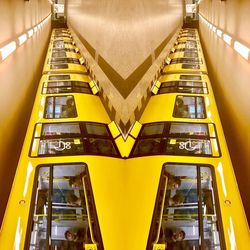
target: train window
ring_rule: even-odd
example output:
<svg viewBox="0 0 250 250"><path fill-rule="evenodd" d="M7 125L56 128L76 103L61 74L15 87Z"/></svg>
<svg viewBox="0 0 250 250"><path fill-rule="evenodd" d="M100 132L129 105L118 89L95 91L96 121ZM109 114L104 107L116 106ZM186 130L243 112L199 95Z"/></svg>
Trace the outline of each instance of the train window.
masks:
<svg viewBox="0 0 250 250"><path fill-rule="evenodd" d="M51 75L50 77L49 75L49 80L70 80L70 75Z"/></svg>
<svg viewBox="0 0 250 250"><path fill-rule="evenodd" d="M200 96L177 96L175 101L175 105L173 115L174 117L183 118L189 118L193 119L197 118L202 119L206 118L205 106L204 102L204 98Z"/></svg>
<svg viewBox="0 0 250 250"><path fill-rule="evenodd" d="M198 50L196 49L192 49L182 48L178 48L180 49L175 49L173 53L178 52L189 52L198 53Z"/></svg>
<svg viewBox="0 0 250 250"><path fill-rule="evenodd" d="M197 44L193 43L187 43L186 45L185 43L185 48L190 49L197 49L198 45L197 47Z"/></svg>
<svg viewBox="0 0 250 250"><path fill-rule="evenodd" d="M53 47L56 48L64 48L65 46L63 41L54 41L53 43Z"/></svg>
<svg viewBox="0 0 250 250"><path fill-rule="evenodd" d="M57 51L59 52L52 52L52 57L66 57L66 52L62 51Z"/></svg>
<svg viewBox="0 0 250 250"><path fill-rule="evenodd" d="M103 249L103 245L95 206L88 170L86 164L75 164L42 165L38 167L34 183L33 198L31 204L31 212L28 227L25 248L30 250L39 249L83 249L86 243L96 249Z"/></svg>
<svg viewBox="0 0 250 250"><path fill-rule="evenodd" d="M200 65L196 64L182 64L182 68L185 69L200 69Z"/></svg>
<svg viewBox="0 0 250 250"><path fill-rule="evenodd" d="M63 93L85 93L92 94L92 92L89 86L89 84L88 82L78 81L52 81L48 82L44 82L43 87L43 94Z"/></svg>
<svg viewBox="0 0 250 250"><path fill-rule="evenodd" d="M202 79L201 76L197 75L180 75L180 79L183 80L201 80Z"/></svg>
<svg viewBox="0 0 250 250"><path fill-rule="evenodd" d="M75 104L74 97L72 96L51 96L46 98L45 113L45 118L49 119L56 118L70 118L77 117L76 107Z"/></svg>
<svg viewBox="0 0 250 250"><path fill-rule="evenodd" d="M54 45L71 44L75 43L72 41L65 41L64 38L59 38L61 39L55 39L53 42Z"/></svg>
<svg viewBox="0 0 250 250"><path fill-rule="evenodd" d="M184 93L203 94L207 94L208 92L207 86L206 82L202 82L186 81L169 81L167 82L162 82L159 90L158 94L171 93Z"/></svg>
<svg viewBox="0 0 250 250"><path fill-rule="evenodd" d="M149 124L147 127L146 125L142 133L142 136L161 135L163 133L165 125L163 124L165 123L157 123L157 127L155 124Z"/></svg>
<svg viewBox="0 0 250 250"><path fill-rule="evenodd" d="M217 192L215 184L216 182L212 167L208 165L190 164L174 164L168 163L163 166L159 184L157 197L154 210L147 246L147 250L158 249L156 246L163 245L165 247L160 249L173 249L216 249L218 250L225 249L225 245L223 236Z"/></svg>
<svg viewBox="0 0 250 250"><path fill-rule="evenodd" d="M194 40L188 40L184 41L179 41L178 44L196 44L198 43Z"/></svg>
<svg viewBox="0 0 250 250"><path fill-rule="evenodd" d="M184 57L198 57L198 53L192 52L184 52Z"/></svg>
<svg viewBox="0 0 250 250"><path fill-rule="evenodd" d="M97 124L89 123L85 123L86 129L87 134L92 135L105 136L109 136L109 134L107 128L104 124Z"/></svg>
<svg viewBox="0 0 250 250"><path fill-rule="evenodd" d="M50 67L50 69L67 69L68 68L68 64L51 64Z"/></svg>
<svg viewBox="0 0 250 250"><path fill-rule="evenodd" d="M216 157L220 156L218 142L216 136L215 128L213 124L199 123L168 122L163 122L161 123L152 123L143 125L143 127L131 152L131 157L143 156L148 155L175 155L198 156L203 156Z"/></svg>
<svg viewBox="0 0 250 250"><path fill-rule="evenodd" d="M56 64L67 63L80 64L79 60L75 58L52 58L48 59L48 64Z"/></svg>
<svg viewBox="0 0 250 250"><path fill-rule="evenodd" d="M75 49L71 48L65 48L59 49L61 48L57 49L53 49L52 52L52 53L61 52L72 52L77 53Z"/></svg>
<svg viewBox="0 0 250 250"><path fill-rule="evenodd" d="M203 64L202 59L198 58L175 58L171 60L170 64L185 63L192 63L197 64L195 63L201 64L202 62Z"/></svg>
<svg viewBox="0 0 250 250"><path fill-rule="evenodd" d="M119 157L119 153L112 137L106 125L97 123L85 122L75 122L73 123L43 123L40 133L35 133L32 145L31 150L33 150L30 154L32 156L49 156L72 155L99 155L115 157ZM37 144L38 148L34 149Z"/></svg>

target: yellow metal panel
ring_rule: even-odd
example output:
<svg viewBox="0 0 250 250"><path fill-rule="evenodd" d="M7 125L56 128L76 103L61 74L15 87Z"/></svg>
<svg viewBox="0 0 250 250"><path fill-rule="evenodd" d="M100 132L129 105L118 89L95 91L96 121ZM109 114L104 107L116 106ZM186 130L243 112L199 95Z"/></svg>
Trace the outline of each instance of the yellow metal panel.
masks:
<svg viewBox="0 0 250 250"><path fill-rule="evenodd" d="M94 95L98 93L99 91L97 87L95 86L91 89L92 91L92 92Z"/></svg>
<svg viewBox="0 0 250 250"><path fill-rule="evenodd" d="M160 88L158 88L155 86L154 86L151 92L156 95L158 93L159 89Z"/></svg>
<svg viewBox="0 0 250 250"><path fill-rule="evenodd" d="M168 57L165 59L165 63L168 64L171 62L171 58Z"/></svg>
<svg viewBox="0 0 250 250"><path fill-rule="evenodd" d="M38 152L40 139L34 139L33 142L31 150L31 156L35 157L36 156L38 155Z"/></svg>
<svg viewBox="0 0 250 250"><path fill-rule="evenodd" d="M156 81L155 87L156 86L158 88L160 88L161 84L161 82L160 81Z"/></svg>
<svg viewBox="0 0 250 250"><path fill-rule="evenodd" d="M115 138L121 134L115 122L113 121L109 124L108 125L108 126L113 137L114 138Z"/></svg>
<svg viewBox="0 0 250 250"><path fill-rule="evenodd" d="M122 137L123 136L118 137L115 141L122 157L128 157L131 151L135 141L136 140L129 136L128 137L126 141L124 141L124 139Z"/></svg>
<svg viewBox="0 0 250 250"><path fill-rule="evenodd" d="M82 65L85 63L85 58L81 57L79 60Z"/></svg>
<svg viewBox="0 0 250 250"><path fill-rule="evenodd" d="M166 245L164 244L154 244L153 246L153 250L165 250L166 249Z"/></svg>
<svg viewBox="0 0 250 250"><path fill-rule="evenodd" d="M91 88L95 86L95 82L93 80L89 82L90 89Z"/></svg>
<svg viewBox="0 0 250 250"><path fill-rule="evenodd" d="M130 130L130 135L136 138L137 138L138 135L142 126L138 121L136 121L133 126L131 132Z"/></svg>
<svg viewBox="0 0 250 250"><path fill-rule="evenodd" d="M89 250L98 250L97 245L95 244L83 244L83 247L86 247L82 249Z"/></svg>

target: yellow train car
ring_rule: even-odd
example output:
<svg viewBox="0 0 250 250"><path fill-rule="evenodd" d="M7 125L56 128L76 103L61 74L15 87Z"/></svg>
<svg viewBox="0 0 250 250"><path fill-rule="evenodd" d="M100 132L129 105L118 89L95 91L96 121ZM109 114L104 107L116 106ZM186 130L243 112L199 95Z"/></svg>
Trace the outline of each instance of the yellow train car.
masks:
<svg viewBox="0 0 250 250"><path fill-rule="evenodd" d="M141 237L140 249L154 250L160 249L248 249L246 242L250 242L249 230L227 147L210 83L206 75L195 75L180 73L182 74L162 76L161 81L181 81L185 75L190 80L194 77L200 76L200 79L191 80L206 82L207 93L183 93L171 91L164 94L152 96L140 120L141 127L140 131L136 136L136 141L130 154L127 168L134 168L137 173L142 173L143 179L134 174L130 178L130 183L141 183L130 193L134 208L144 213L133 212L137 215L133 217L134 239ZM143 228L136 227L143 222Z"/></svg>
<svg viewBox="0 0 250 250"><path fill-rule="evenodd" d="M202 70L181 70L173 75L169 70L156 81L153 87L155 96L152 96L141 118L130 131L125 142L120 131L108 116L98 96L93 95L98 87L88 75L73 73L69 66L78 64L78 56L67 58L67 53L77 48L64 40L51 43L45 65L45 70L40 82L12 189L0 233L0 249L42 249L129 250L202 249L247 249L250 241L249 230L236 182L216 106L209 78ZM182 64L200 65L201 58L197 57L184 58L174 55L171 64L165 67ZM65 71L61 66L52 71L51 65L69 65ZM65 57L50 54L56 52L67 52ZM188 49L182 44L175 49ZM188 32L195 33L191 28Z"/></svg>
<svg viewBox="0 0 250 250"><path fill-rule="evenodd" d="M101 249L117 249L120 243L120 238L113 238L114 234L110 235L110 224L117 233L120 226L118 219L121 210L117 208L117 202L122 199L119 191L123 187L119 182L123 162L120 158L120 153L113 139L119 135L119 131L115 128L115 134L110 120L98 96L92 95L82 95L82 93L64 93L56 94L51 92L44 94L45 82L57 80L66 80L64 74L52 75L44 75L40 82L31 117L8 204L1 229L0 238L1 249ZM70 74L70 79L82 80L82 76Z"/></svg>
<svg viewBox="0 0 250 250"><path fill-rule="evenodd" d="M120 180L123 172L123 161L119 150L115 142L122 134L108 116L100 99L97 95L98 87L94 81L87 75L81 73L87 73L86 68L78 63L79 58L56 57L52 55L45 59L44 73L40 81L26 136L19 161L9 200L0 233L0 243L1 249L95 249L99 250L106 249L118 249L122 238L119 234L120 222L119 217L122 211L122 198L120 192L124 187ZM73 47L67 48L64 41L61 49L72 49ZM110 226L116 233L110 234ZM51 50L59 49L54 46ZM72 73L71 71L79 72L79 74ZM67 64L67 69L63 67ZM49 74L45 74L48 70Z"/></svg>

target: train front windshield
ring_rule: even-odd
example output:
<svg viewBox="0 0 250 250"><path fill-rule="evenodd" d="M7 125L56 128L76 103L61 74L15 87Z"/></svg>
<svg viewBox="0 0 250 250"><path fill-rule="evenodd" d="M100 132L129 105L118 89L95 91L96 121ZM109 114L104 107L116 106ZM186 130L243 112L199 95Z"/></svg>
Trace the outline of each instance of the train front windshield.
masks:
<svg viewBox="0 0 250 250"><path fill-rule="evenodd" d="M221 222L218 215L219 212L216 194L215 179L211 169L209 165L181 164L165 164L163 168L158 193L155 209L148 241L147 250L158 249L164 248L153 248L153 247L165 245L167 249L202 249L207 250L218 249L224 249L224 245L221 232L222 228Z"/></svg>
<svg viewBox="0 0 250 250"><path fill-rule="evenodd" d="M60 249L84 249L87 243L93 247L98 245L98 249L103 249L102 241L94 203L90 181L86 164L62 164L60 165L43 165L38 168L35 182L34 195L34 199L31 204L31 209L30 228L27 235L26 245L26 249L34 250Z"/></svg>

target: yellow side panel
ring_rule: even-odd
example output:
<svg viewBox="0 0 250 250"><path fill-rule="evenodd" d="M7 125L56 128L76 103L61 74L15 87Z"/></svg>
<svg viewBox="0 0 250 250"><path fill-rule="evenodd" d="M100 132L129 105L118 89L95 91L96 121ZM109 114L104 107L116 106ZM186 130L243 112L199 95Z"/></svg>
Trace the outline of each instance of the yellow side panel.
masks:
<svg viewBox="0 0 250 250"><path fill-rule="evenodd" d="M151 92L156 95L158 93L159 89L155 86L154 86Z"/></svg>
<svg viewBox="0 0 250 250"><path fill-rule="evenodd" d="M136 121L134 124L134 125L131 131L130 130L130 135L136 138L137 138L138 135L142 126L139 122Z"/></svg>
<svg viewBox="0 0 250 250"><path fill-rule="evenodd" d="M125 142L123 139L121 135L120 137L118 137L115 141L122 157L128 157L133 146L135 141L133 138L129 136Z"/></svg>
<svg viewBox="0 0 250 250"><path fill-rule="evenodd" d="M120 135L120 132L115 122L113 121L109 124L108 125L108 126L112 135L113 138L115 138Z"/></svg>

